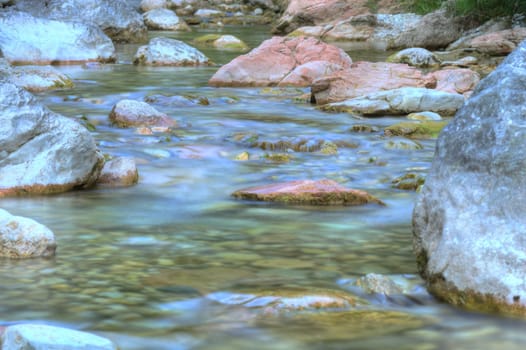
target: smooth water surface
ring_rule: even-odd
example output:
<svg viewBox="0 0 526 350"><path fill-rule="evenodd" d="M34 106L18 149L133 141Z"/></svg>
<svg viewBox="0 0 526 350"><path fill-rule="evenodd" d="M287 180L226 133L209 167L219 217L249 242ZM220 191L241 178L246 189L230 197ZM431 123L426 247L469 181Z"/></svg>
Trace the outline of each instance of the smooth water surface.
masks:
<svg viewBox="0 0 526 350"><path fill-rule="evenodd" d="M140 184L129 188L102 188L51 196L2 199L2 207L16 215L29 216L53 229L59 245L54 259L2 260L0 267L0 324L26 321L51 323L102 334L116 341L122 349L520 349L526 341L523 321L459 311L436 301L422 289L412 252L411 213L416 193L392 188L392 179L409 172L426 173L433 155L434 141L420 141L421 150L388 150L381 128L396 123L400 118L357 119L347 114L326 114L306 102L306 89L209 88L206 83L218 67L178 68L137 67L130 64L137 45L120 45L118 64L87 68L80 66L57 67L75 80L76 88L38 95L49 108L71 118L86 119L97 128L92 132L103 152L112 156L134 156L139 166ZM384 200L388 206L340 207L310 207L239 201L229 197L233 191L250 186L291 180L330 178L348 187L366 190ZM142 100L152 95L185 96L193 102L175 105L151 103L175 119L179 126L172 134L139 135L135 129L119 129L110 125L107 115L118 100L128 98ZM393 299L361 294L351 285L356 278L368 273L381 273L409 286L408 295ZM305 297L311 295L332 296L361 299L357 306L268 309L273 297ZM337 154L329 155L318 152L261 149L250 144L255 139L269 142L297 138L330 141L339 145ZM254 47L269 36L267 27L230 28L223 32L236 34ZM219 65L229 61L238 54L203 49ZM355 123L376 126L379 132L357 133L349 130ZM150 33L189 40L207 30L190 33ZM384 59L381 53L349 53L353 59ZM288 162L274 162L267 156L286 152L293 158ZM240 153L249 152L249 161L235 160ZM208 106L195 102L207 98Z"/></svg>

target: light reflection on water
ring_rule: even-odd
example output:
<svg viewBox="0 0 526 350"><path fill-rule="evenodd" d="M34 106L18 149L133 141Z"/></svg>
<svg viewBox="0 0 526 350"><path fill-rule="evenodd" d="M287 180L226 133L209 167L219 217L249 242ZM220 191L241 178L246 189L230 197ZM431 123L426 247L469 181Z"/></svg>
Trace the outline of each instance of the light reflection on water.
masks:
<svg viewBox="0 0 526 350"><path fill-rule="evenodd" d="M380 133L358 134L347 131L354 124L369 124L382 128L397 121L396 117L358 120L343 114L324 114L309 105L253 89L212 89L205 84L217 67L185 68L143 68L125 64L134 48L121 47L120 63L87 70L79 66L58 67L75 79L76 88L39 95L51 109L76 119L83 115L98 126L94 135L104 153L134 156L138 161L141 180L136 187L117 189L97 189L51 196L2 199L2 207L17 215L30 216L55 231L59 247L55 258L16 261L3 259L0 265L0 320L4 323L32 320L101 332L119 343L122 349L451 349L492 349L503 343L510 350L524 343L521 321L469 314L441 305L424 294L397 303L370 301L371 305L360 311L289 313L267 317L259 309L237 304L223 304L206 297L212 293L297 293L346 293L347 288L337 282L373 272L415 280L416 268L412 252L410 217L416 193L392 189L390 180L412 169L425 173L434 151L434 141L422 141L423 151L389 151L383 147L385 140ZM387 203L387 207L369 206L354 208L316 208L236 201L229 196L235 190L254 185L305 178L310 179L331 178L347 186L369 190ZM124 98L142 99L153 94L206 96L212 103L208 106L155 106L176 119L181 127L174 135L142 136L129 129L115 129L106 118L114 103ZM290 163L273 163L264 159L265 151L231 139L234 133L257 133L263 141L298 136L353 143L358 147L340 147L337 155L293 151ZM268 35L264 31L239 32L254 47ZM234 54L207 52L217 63L226 63ZM243 162L233 160L243 150L251 153L251 160ZM184 33L182 39L197 35ZM223 102L230 97L235 103Z"/></svg>

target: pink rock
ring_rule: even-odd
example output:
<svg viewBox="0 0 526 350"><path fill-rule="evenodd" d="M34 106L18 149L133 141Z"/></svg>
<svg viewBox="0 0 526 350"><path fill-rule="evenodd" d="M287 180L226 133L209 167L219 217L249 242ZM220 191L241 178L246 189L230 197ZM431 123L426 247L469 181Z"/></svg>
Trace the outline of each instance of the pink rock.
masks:
<svg viewBox="0 0 526 350"><path fill-rule="evenodd" d="M431 80L436 80L436 90L444 91L445 92L462 94L466 96L469 96L481 79L478 73L469 69L445 69L430 73L428 76Z"/></svg>
<svg viewBox="0 0 526 350"><path fill-rule="evenodd" d="M517 46L521 42L526 39L526 28L515 28L486 34L473 38L468 44L467 46L474 48L481 52L491 55L506 55L512 52Z"/></svg>
<svg viewBox="0 0 526 350"><path fill-rule="evenodd" d="M218 70L208 83L213 86L266 86L285 85L308 86L315 79L326 74L327 70L334 71L350 67L352 60L343 50L314 38L298 37L293 38L274 37L265 41L257 48L247 54L238 57ZM299 67L308 63L312 64L300 68ZM294 72L297 68L299 71Z"/></svg>
<svg viewBox="0 0 526 350"><path fill-rule="evenodd" d="M252 187L236 191L231 195L237 198L250 200L283 202L291 204L330 205L345 205L347 206L374 203L384 205L382 201L376 198L364 191L343 187L333 180L324 179L322 180L302 180Z"/></svg>
<svg viewBox="0 0 526 350"><path fill-rule="evenodd" d="M318 79L313 82L311 86L311 91L312 99L318 104L323 104L342 101L348 99L366 95L384 90L390 90L405 87L420 87L433 88L436 84L436 79L432 76L424 76L421 71L406 64L400 64L380 62L357 62L352 64L351 68Z"/></svg>

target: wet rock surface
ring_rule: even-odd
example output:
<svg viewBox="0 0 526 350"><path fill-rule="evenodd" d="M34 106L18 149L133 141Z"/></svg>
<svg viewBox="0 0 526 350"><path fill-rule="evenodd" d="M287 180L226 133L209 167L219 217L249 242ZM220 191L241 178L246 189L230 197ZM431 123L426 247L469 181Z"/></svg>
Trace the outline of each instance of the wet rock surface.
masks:
<svg viewBox="0 0 526 350"><path fill-rule="evenodd" d="M99 177L97 181L97 185L116 187L129 186L136 184L139 180L139 176L136 164L134 159L130 157L117 157L107 161L106 161Z"/></svg>
<svg viewBox="0 0 526 350"><path fill-rule="evenodd" d="M160 112L145 102L133 100L120 100L113 108L109 115L110 121L120 127L145 126L154 126L168 128L176 126L176 122L167 115Z"/></svg>
<svg viewBox="0 0 526 350"><path fill-rule="evenodd" d="M299 180L286 183L282 183L267 185L253 187L236 191L232 195L233 197L247 200L270 201L282 202L292 204L329 205L343 205L348 206L372 203L384 205L382 201L364 191L345 188L334 181L330 180L320 180L316 181L308 180Z"/></svg>

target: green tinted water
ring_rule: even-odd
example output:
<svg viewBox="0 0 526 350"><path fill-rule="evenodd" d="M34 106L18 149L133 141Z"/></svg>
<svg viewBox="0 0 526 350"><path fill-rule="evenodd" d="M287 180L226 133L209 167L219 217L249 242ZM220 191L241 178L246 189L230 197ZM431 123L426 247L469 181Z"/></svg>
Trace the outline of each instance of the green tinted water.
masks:
<svg viewBox="0 0 526 350"><path fill-rule="evenodd" d="M2 207L13 213L34 218L54 230L59 245L55 259L3 260L0 266L0 320L3 325L22 321L43 322L96 332L115 340L123 349L505 349L522 348L524 322L461 312L435 301L425 293L416 274L415 260L411 250L411 210L417 194L392 188L391 180L409 171L425 174L433 157L434 141L422 141L422 151L388 150L381 132L366 134L349 132L350 126L363 123L381 128L397 122L397 118L355 119L345 114L327 114L294 99L305 91L294 91L292 96L283 96L272 90L209 88L206 82L218 67L182 68L146 68L129 65L136 46L119 46L119 63L98 68L58 67L75 80L76 88L39 95L50 108L72 118L86 117L96 128L94 135L103 153L136 157L141 183L131 188L89 190L46 197L2 199ZM246 202L231 199L230 194L239 188L288 180L332 178L345 186L367 190L387 202L387 206L319 208ZM154 94L207 97L211 104L176 106L153 104L176 120L181 127L173 134L139 135L132 129L112 128L107 117L114 104L125 97L141 100ZM234 136L242 134L267 142L292 137L329 140L341 145L336 156L311 152L290 152L292 159L289 163L275 163L264 157L269 153L283 153L254 148ZM383 273L411 286L410 296L390 299L364 295L351 286L353 279L367 273ZM359 306L315 307L292 307L295 298L311 295L360 299ZM269 36L266 28L230 28L253 47ZM204 50L219 65L227 62L238 54ZM289 309L275 311L270 300L276 296L289 298ZM160 33L189 41L198 33ZM372 53L351 53L352 58L383 59ZM242 151L251 154L248 161L234 160Z"/></svg>

